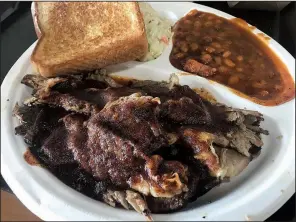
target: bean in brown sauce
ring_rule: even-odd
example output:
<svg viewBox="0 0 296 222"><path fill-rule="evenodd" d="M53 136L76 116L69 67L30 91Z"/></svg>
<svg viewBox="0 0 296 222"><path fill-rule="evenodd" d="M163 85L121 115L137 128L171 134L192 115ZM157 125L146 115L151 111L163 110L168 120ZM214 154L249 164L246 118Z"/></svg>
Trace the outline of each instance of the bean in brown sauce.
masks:
<svg viewBox="0 0 296 222"><path fill-rule="evenodd" d="M201 27L202 26L200 22L199 21L195 21L194 24L194 28L197 29Z"/></svg>
<svg viewBox="0 0 296 222"><path fill-rule="evenodd" d="M267 83L266 82L265 80L260 80L258 81L254 81L252 85L254 88L260 88L258 89L265 88Z"/></svg>
<svg viewBox="0 0 296 222"><path fill-rule="evenodd" d="M192 43L191 42L190 47L193 52L197 50L199 49L197 48L199 48L197 43Z"/></svg>
<svg viewBox="0 0 296 222"><path fill-rule="evenodd" d="M184 45L180 47L180 50L185 53L188 52L188 46L186 45Z"/></svg>
<svg viewBox="0 0 296 222"><path fill-rule="evenodd" d="M243 61L243 56L239 55L238 57L237 55L237 60L239 61Z"/></svg>
<svg viewBox="0 0 296 222"><path fill-rule="evenodd" d="M239 72L242 72L243 70L244 69L239 67L235 69Z"/></svg>
<svg viewBox="0 0 296 222"><path fill-rule="evenodd" d="M211 45L216 48L221 48L221 44L216 42L212 42Z"/></svg>
<svg viewBox="0 0 296 222"><path fill-rule="evenodd" d="M215 57L214 59L217 65L221 65L222 63L222 59L219 57Z"/></svg>
<svg viewBox="0 0 296 222"><path fill-rule="evenodd" d="M229 51L225 51L222 56L225 58L229 57L231 54L231 52Z"/></svg>
<svg viewBox="0 0 296 222"><path fill-rule="evenodd" d="M194 31L196 32L193 32L193 35L196 37L200 37L200 33L198 31Z"/></svg>
<svg viewBox="0 0 296 222"><path fill-rule="evenodd" d="M201 56L201 60L206 64L212 61L212 58L210 54L205 54Z"/></svg>
<svg viewBox="0 0 296 222"><path fill-rule="evenodd" d="M180 52L180 53L175 54L174 57L177 59L181 59L185 57L185 54Z"/></svg>
<svg viewBox="0 0 296 222"><path fill-rule="evenodd" d="M266 39L264 42L253 33L249 27L245 27L235 19L233 20L228 20L210 13L192 10L188 15L180 19L174 28L173 49L170 58L171 64L180 70L184 70L183 66L189 58L193 58L197 61L217 70L216 75L208 76L207 78L233 88L236 92L245 97L246 96L253 101L263 105L277 105L289 101L295 97L295 84L286 67L281 61L266 44Z"/></svg>
<svg viewBox="0 0 296 222"><path fill-rule="evenodd" d="M215 48L209 46L204 49L209 53L211 53L215 52Z"/></svg>
<svg viewBox="0 0 296 222"><path fill-rule="evenodd" d="M232 76L228 79L228 84L233 85L233 84L237 84L239 81L240 80L239 76L234 75Z"/></svg>
<svg viewBox="0 0 296 222"><path fill-rule="evenodd" d="M212 41L212 37L208 36L205 36L202 40L206 43L211 43Z"/></svg>
<svg viewBox="0 0 296 222"><path fill-rule="evenodd" d="M212 26L213 24L213 22L209 21L208 21L203 25L206 27Z"/></svg>
<svg viewBox="0 0 296 222"><path fill-rule="evenodd" d="M228 72L228 68L224 66L220 66L218 69L219 72L223 74L223 73L227 73Z"/></svg>
<svg viewBox="0 0 296 222"><path fill-rule="evenodd" d="M261 96L265 97L266 96L270 93L269 92L265 90L263 90L260 92Z"/></svg>
<svg viewBox="0 0 296 222"><path fill-rule="evenodd" d="M217 24L221 24L223 22L219 19L217 19L216 22Z"/></svg>
<svg viewBox="0 0 296 222"><path fill-rule="evenodd" d="M225 61L224 62L227 66L231 67L235 67L235 63L231 60L227 58L223 60Z"/></svg>
<svg viewBox="0 0 296 222"><path fill-rule="evenodd" d="M185 20L184 24L189 25L193 24L192 23L192 21L190 20Z"/></svg>
<svg viewBox="0 0 296 222"><path fill-rule="evenodd" d="M275 89L278 91L280 91L282 88L282 86L280 85L275 85Z"/></svg>
<svg viewBox="0 0 296 222"><path fill-rule="evenodd" d="M197 14L197 10L193 10L189 12L188 15L189 16L193 16Z"/></svg>
<svg viewBox="0 0 296 222"><path fill-rule="evenodd" d="M190 35L186 36L186 41L189 42L193 42L195 38L194 37L193 35Z"/></svg>

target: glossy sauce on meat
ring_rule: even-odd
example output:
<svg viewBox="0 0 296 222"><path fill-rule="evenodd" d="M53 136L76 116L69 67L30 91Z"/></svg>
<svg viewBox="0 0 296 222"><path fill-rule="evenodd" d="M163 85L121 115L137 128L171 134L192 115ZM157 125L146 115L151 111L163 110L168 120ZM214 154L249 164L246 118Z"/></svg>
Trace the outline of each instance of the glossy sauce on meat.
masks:
<svg viewBox="0 0 296 222"><path fill-rule="evenodd" d="M266 44L267 38L264 36L257 36L251 32L252 28L247 23L240 19L228 20L210 13L201 12L196 10L193 10L177 22L174 28L173 47L170 57L170 61L172 65L181 70L200 75L216 82L218 82L231 88L240 95L262 105L274 106L289 101L295 97L295 87L294 82L287 68L279 58L272 51Z"/></svg>

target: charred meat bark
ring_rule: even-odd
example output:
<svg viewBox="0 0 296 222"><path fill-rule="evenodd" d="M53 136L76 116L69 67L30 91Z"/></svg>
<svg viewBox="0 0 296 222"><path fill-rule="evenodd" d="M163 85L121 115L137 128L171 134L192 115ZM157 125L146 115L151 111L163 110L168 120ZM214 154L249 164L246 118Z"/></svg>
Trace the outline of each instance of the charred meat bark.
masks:
<svg viewBox="0 0 296 222"><path fill-rule="evenodd" d="M93 175L101 179L109 179L115 184L123 187L127 185L127 180L136 172L141 172L147 154L153 150L165 144L165 138L160 129L153 114L155 107L158 102L151 97L143 97L134 95L129 97L124 97L113 102L108 103L104 109L98 114L91 117L86 126L88 137L87 146L90 152L89 164L92 169Z"/></svg>
<svg viewBox="0 0 296 222"><path fill-rule="evenodd" d="M144 178L143 181L148 186L154 188L152 176L157 176L156 172L151 173L148 166L144 164L151 162L152 167L157 167L158 163L154 163L150 157L150 154L161 147L169 144L169 140L166 134L161 128L156 118L155 109L158 104L158 100L151 97L132 95L128 97L123 97L113 102L108 103L101 112L91 117L88 121L84 122L83 118L76 115L71 115L67 116L63 119L68 132L68 146L72 151L74 155L74 159L80 163L83 169L90 173L96 178L100 180L109 180L118 187L124 188L128 188L128 183L132 184L132 188L136 189L137 185L133 183L137 179ZM179 177L178 172L177 168L171 178L161 178L165 184L167 179L173 181L173 177ZM177 163L172 163L171 169L168 173L174 172L174 167L184 167ZM167 192L160 187L158 192L152 189L156 193ZM168 168L170 163L164 163ZM128 182L131 178L132 182ZM175 189L179 189L178 185Z"/></svg>
<svg viewBox="0 0 296 222"><path fill-rule="evenodd" d="M211 122L211 117L207 109L205 109L201 106L200 105L193 102L193 100L187 97L183 97L178 100L169 100L165 102L161 105L159 110L160 110L159 114L160 118L168 122L181 125L202 125L207 124L208 126Z"/></svg>
<svg viewBox="0 0 296 222"><path fill-rule="evenodd" d="M88 77L83 75L68 76L64 77L47 78L37 75L29 74L24 76L21 82L22 83L36 90L39 89L44 88L55 90L64 93L71 92L74 90L78 90L90 88L96 88L100 89L107 88L108 85L107 85L103 79L102 77L101 80L103 81L99 81ZM105 78L109 78L111 77L107 77Z"/></svg>
<svg viewBox="0 0 296 222"><path fill-rule="evenodd" d="M60 126L55 129L52 132L46 139L41 147L41 151L49 158L46 160L49 165L54 166L58 166L64 164L70 164L75 163L72 153L67 148L66 140L62 138L61 137L62 134L64 137L67 137L67 132L64 126Z"/></svg>
<svg viewBox="0 0 296 222"><path fill-rule="evenodd" d="M14 109L14 115L17 116L25 131L25 133L23 136L26 143L31 146L40 146L44 143L45 139L49 136L56 127L60 125L58 120L62 117L68 113L62 109L55 109L45 106L32 106L34 107L25 106L19 107L21 106L16 105Z"/></svg>
<svg viewBox="0 0 296 222"><path fill-rule="evenodd" d="M21 106L16 105L14 109L14 114L19 120L22 125L16 127L16 134L23 136L25 142L31 147L31 151L33 154L40 153L41 155L38 154L39 160L43 163L47 165L54 166L69 163L73 163L74 161L72 154L66 147L65 136L66 131L61 122L58 121L68 113L65 110L57 108L53 108L46 106ZM18 129L21 127L23 131L19 133Z"/></svg>
<svg viewBox="0 0 296 222"><path fill-rule="evenodd" d="M214 187L226 178L234 177L243 171L254 157L259 154L262 146L261 134L269 134L259 126L263 119L262 114L255 111L231 108L219 103L213 104L205 100L189 87L179 85L177 76L173 74L168 82L162 82L131 80L125 84L119 83L104 73L97 72L84 75L59 77L47 79L39 76L27 75L21 81L33 89L32 97L25 101L25 106L15 106L14 114L22 124L15 129L16 134L21 135L39 161L66 184L92 198L103 201L112 206L136 210L151 220L151 213L163 213L175 211L186 206L190 202Z"/></svg>
<svg viewBox="0 0 296 222"><path fill-rule="evenodd" d="M94 111L102 109L108 102L117 100L118 98L136 93L140 93L143 95L148 95L155 97L159 97L163 99L168 97L169 90L173 88L174 85L178 84L178 79L176 75L172 75L168 82L156 82L147 80L143 81L135 80L131 80L127 86L118 84L108 76L99 76L96 74L90 74L84 81L82 77L71 78L67 79L59 77L47 79L46 78L34 75L26 75L21 82L33 88L34 88L33 95L34 97L26 102L29 104L48 104L54 106L66 108L66 110L88 114L94 110ZM104 82L110 83L112 87L103 87Z"/></svg>
<svg viewBox="0 0 296 222"><path fill-rule="evenodd" d="M25 104L30 106L36 104L46 104L55 107L61 107L68 111L89 115L92 113L97 113L100 111L100 107L98 105L82 100L79 99L69 94L63 94L56 91L49 91L49 92L42 90L38 90L31 99L25 101Z"/></svg>

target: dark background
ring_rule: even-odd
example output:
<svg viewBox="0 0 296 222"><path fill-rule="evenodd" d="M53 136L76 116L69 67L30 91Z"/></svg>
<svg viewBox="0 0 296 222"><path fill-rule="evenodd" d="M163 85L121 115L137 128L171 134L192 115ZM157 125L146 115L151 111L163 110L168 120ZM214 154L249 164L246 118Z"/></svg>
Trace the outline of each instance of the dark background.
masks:
<svg viewBox="0 0 296 222"><path fill-rule="evenodd" d="M0 22L1 36L1 83L11 67L22 54L37 38L34 29L30 8L31 2L21 2L17 4L9 2L0 2L0 15L6 11L6 15L2 17L3 21ZM295 59L295 51L296 29L295 25L296 21L295 2L293 2L280 11L255 10L236 8L229 8L226 2L197 2L200 4L209 6L243 19L260 29L282 45ZM295 221L295 195L293 195L287 203L273 215L266 221ZM1 189L12 192L7 185L1 175ZM12 8L13 13L7 13L7 8ZM242 2L238 4L248 4L243 2Z"/></svg>

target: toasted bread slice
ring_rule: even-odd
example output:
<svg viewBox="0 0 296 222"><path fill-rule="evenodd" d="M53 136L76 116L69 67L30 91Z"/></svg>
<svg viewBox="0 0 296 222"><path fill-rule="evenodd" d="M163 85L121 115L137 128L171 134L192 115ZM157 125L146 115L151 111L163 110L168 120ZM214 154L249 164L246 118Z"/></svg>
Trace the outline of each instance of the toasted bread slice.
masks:
<svg viewBox="0 0 296 222"><path fill-rule="evenodd" d="M46 77L75 73L83 71L88 71L104 67L108 65L115 64L142 58L148 52L148 43L145 32L145 28L143 18L139 8L138 3L134 2L35 2L35 20L37 24L36 31L38 30L40 37L31 57L31 61L37 72Z"/></svg>

